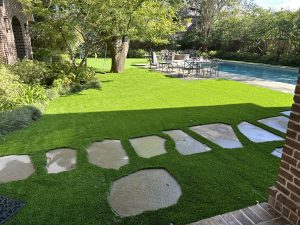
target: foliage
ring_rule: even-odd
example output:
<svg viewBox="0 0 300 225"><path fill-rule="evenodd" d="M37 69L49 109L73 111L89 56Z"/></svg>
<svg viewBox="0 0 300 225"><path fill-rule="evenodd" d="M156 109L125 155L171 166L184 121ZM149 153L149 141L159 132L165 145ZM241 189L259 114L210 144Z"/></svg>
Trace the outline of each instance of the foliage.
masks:
<svg viewBox="0 0 300 225"><path fill-rule="evenodd" d="M112 62L124 64L126 58L127 50L119 51L117 46L120 42L120 47L123 48L122 42L126 40L129 44L129 40L149 41L161 44L168 42L170 36L182 28L182 22L177 16L178 1L170 0L125 0L127 1L113 0L109 1L103 0L91 0L87 1L69 0L58 0L48 1L38 0L34 1L26 0L22 0L29 10L35 15L36 19L33 28L33 44L35 48L46 55L53 50L57 51L60 50L69 54L73 67L84 67L87 57L91 52L95 52L106 42L110 47L111 53L111 57L117 59ZM80 51L82 58L76 66L76 57ZM121 52L122 57L115 56Z"/></svg>
<svg viewBox="0 0 300 225"><path fill-rule="evenodd" d="M33 85L39 84L40 85L47 86L51 86L53 82L57 77L51 71L47 64L43 62L37 61L28 60L24 59L24 60L18 62L10 67L10 70L20 78L20 81L26 84Z"/></svg>
<svg viewBox="0 0 300 225"><path fill-rule="evenodd" d="M0 112L0 140L6 136L8 134L12 132L23 128L27 126L32 122L35 121L41 117L42 113L42 106L32 105L30 106L24 106L17 108L13 110L4 111Z"/></svg>
<svg viewBox="0 0 300 225"><path fill-rule="evenodd" d="M15 75L10 71L2 64L0 64L0 111L3 110L10 109L19 105L20 104L19 100L22 92L23 86L20 82L17 76Z"/></svg>
<svg viewBox="0 0 300 225"><path fill-rule="evenodd" d="M142 49L140 49L134 50L136 49L132 49L130 50L129 50L128 54L128 58L144 58L147 53L148 52Z"/></svg>

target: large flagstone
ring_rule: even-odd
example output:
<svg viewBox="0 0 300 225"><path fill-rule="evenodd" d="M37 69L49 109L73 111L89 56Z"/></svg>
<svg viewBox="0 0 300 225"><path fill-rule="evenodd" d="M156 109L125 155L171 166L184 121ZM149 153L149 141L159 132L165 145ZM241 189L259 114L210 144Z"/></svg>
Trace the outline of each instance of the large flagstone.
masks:
<svg viewBox="0 0 300 225"><path fill-rule="evenodd" d="M143 170L133 173L114 182L111 189L109 196L109 203L114 212L123 217L134 216L142 213L146 211L154 211L159 209L168 207L176 204L182 194L181 188L177 181L166 170L162 169L149 169L147 170Z"/></svg>
<svg viewBox="0 0 300 225"><path fill-rule="evenodd" d="M288 132L287 131L289 120L289 118L282 116L277 116L279 117L274 117L260 120L257 122L259 122L265 125L282 132L284 133Z"/></svg>
<svg viewBox="0 0 300 225"><path fill-rule="evenodd" d="M222 124L210 124L206 125L202 125L189 128L191 129L191 130L207 139L223 148L230 149L238 148L242 148L243 147L241 143L234 132L234 131L230 125Z"/></svg>
<svg viewBox="0 0 300 225"><path fill-rule="evenodd" d="M131 144L136 152L138 156L145 158L151 158L156 156L161 155L166 153L165 146L165 139L162 138L158 136L146 136L148 137L143 137L131 139L129 140Z"/></svg>
<svg viewBox="0 0 300 225"><path fill-rule="evenodd" d="M76 150L65 148L61 148L63 149L57 149L50 151L46 153L47 160L47 164L46 168L48 173L51 174L59 173L73 170L75 168L76 164Z"/></svg>
<svg viewBox="0 0 300 225"><path fill-rule="evenodd" d="M276 141L283 141L284 139L263 129L247 122L243 122L239 124L238 127L242 134L246 136L250 141L257 143L269 142Z"/></svg>
<svg viewBox="0 0 300 225"><path fill-rule="evenodd" d="M107 140L100 142L96 142L89 146L88 150L88 156L89 162L99 167L109 169L114 169L118 170L119 169L123 166L128 164L129 163L129 159L126 152L123 147L120 140Z"/></svg>
<svg viewBox="0 0 300 225"><path fill-rule="evenodd" d="M290 116L291 115L291 111L286 111L282 112L283 115Z"/></svg>
<svg viewBox="0 0 300 225"><path fill-rule="evenodd" d="M272 155L278 158L282 158L283 152L283 148L279 148L275 149L272 153Z"/></svg>
<svg viewBox="0 0 300 225"><path fill-rule="evenodd" d="M3 183L7 183L9 182L22 180L26 179L32 175L35 171L34 167L29 156L25 155L10 155L12 156L8 156L2 157L0 159L0 184Z"/></svg>
<svg viewBox="0 0 300 225"><path fill-rule="evenodd" d="M184 132L180 130L172 130L162 132L168 135L175 141L176 147L180 154L184 155L188 155L206 152L212 150L208 146L196 140Z"/></svg>

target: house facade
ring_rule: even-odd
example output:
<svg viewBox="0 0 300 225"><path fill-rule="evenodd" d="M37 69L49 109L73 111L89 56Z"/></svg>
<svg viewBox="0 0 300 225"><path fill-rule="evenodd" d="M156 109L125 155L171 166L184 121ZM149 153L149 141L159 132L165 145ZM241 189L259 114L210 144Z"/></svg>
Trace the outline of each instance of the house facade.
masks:
<svg viewBox="0 0 300 225"><path fill-rule="evenodd" d="M11 64L16 63L17 59L32 58L32 53L31 42L29 33L28 24L30 17L23 12L21 3L16 0L0 0L0 60L6 63Z"/></svg>

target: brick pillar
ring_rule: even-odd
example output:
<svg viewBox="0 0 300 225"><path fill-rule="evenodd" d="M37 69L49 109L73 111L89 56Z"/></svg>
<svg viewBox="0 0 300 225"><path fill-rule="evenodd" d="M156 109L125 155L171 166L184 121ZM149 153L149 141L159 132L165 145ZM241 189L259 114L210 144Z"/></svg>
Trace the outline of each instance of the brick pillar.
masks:
<svg viewBox="0 0 300 225"><path fill-rule="evenodd" d="M281 161L279 173L275 186L270 188L269 205L282 215L285 218L293 224L300 225L300 68L299 73L298 83L296 87L294 101L286 138L286 142L284 147L282 160Z"/></svg>

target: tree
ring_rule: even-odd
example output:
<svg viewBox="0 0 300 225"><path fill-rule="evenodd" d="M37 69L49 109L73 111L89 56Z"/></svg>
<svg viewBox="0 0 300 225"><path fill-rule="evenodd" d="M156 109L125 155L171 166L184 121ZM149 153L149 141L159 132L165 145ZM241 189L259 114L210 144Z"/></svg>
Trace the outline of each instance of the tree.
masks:
<svg viewBox="0 0 300 225"><path fill-rule="evenodd" d="M102 23L105 27L102 29L106 31L103 34L111 52L112 62L111 72L121 72L124 70L124 66L128 51L130 42L130 40L134 40L154 42L156 44L168 43L170 36L182 29L182 22L176 14L178 5L173 2L171 2L164 0L127 0L123 1L117 0L112 0L105 3L105 9L109 14Z"/></svg>
<svg viewBox="0 0 300 225"><path fill-rule="evenodd" d="M202 47L204 51L207 51L208 47L208 39L217 18L222 11L231 7L239 3L239 0L188 0L189 5L191 9L193 9L196 13L196 28L198 32L199 37L202 39Z"/></svg>
<svg viewBox="0 0 300 225"><path fill-rule="evenodd" d="M23 0L40 20L37 21L34 29L37 33L42 32L41 36L56 39L51 43L57 43L57 47L66 50L70 56L74 65L76 64L76 52L80 43L84 48L83 58L79 64L79 67L83 66L86 59L91 51L105 42L111 51L112 63L111 72L119 73L123 71L129 47L130 40L149 41L157 43L167 43L170 36L182 29L182 22L176 13L179 5L175 0L108 0L61 0L39 0L33 1L27 0ZM49 27L51 29L40 29L41 26Z"/></svg>

